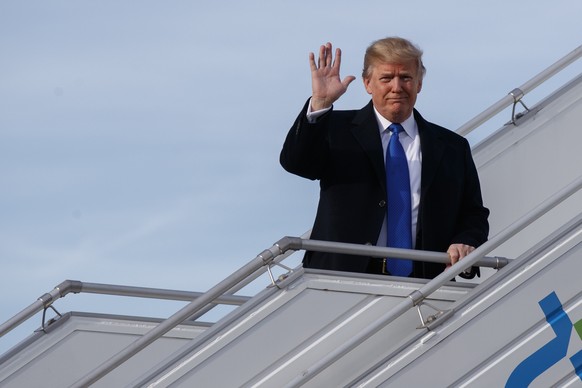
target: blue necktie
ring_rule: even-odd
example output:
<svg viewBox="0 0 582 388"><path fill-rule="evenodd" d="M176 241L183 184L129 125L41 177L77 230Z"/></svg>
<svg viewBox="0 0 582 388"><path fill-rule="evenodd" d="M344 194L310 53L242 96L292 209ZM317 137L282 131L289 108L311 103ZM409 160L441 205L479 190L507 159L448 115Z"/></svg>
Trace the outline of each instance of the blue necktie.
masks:
<svg viewBox="0 0 582 388"><path fill-rule="evenodd" d="M391 124L388 129L392 131L386 154L387 211L387 246L390 247L412 249L411 224L411 202L410 183L408 165L404 150L399 140L399 133L405 129L399 124ZM392 275L399 276L408 276L412 271L412 261L405 259L398 259L388 258L386 263L387 269Z"/></svg>

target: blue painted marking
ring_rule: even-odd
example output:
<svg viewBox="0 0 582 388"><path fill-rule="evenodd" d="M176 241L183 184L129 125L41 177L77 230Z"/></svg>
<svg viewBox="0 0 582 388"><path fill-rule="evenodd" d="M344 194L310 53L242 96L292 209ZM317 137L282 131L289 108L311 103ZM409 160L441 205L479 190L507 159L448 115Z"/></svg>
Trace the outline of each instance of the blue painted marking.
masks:
<svg viewBox="0 0 582 388"><path fill-rule="evenodd" d="M545 315L547 321L551 326L555 333L556 337L519 364L510 376L506 384L506 388L523 387L527 387L536 378L566 356L573 326L568 316L564 311L562 305L554 291L539 302L541 308ZM579 377L582 369L582 352L579 352L570 359L574 365Z"/></svg>
<svg viewBox="0 0 582 388"><path fill-rule="evenodd" d="M582 351L580 351L573 355L570 359L570 360L574 367L576 373L581 380L582 380Z"/></svg>

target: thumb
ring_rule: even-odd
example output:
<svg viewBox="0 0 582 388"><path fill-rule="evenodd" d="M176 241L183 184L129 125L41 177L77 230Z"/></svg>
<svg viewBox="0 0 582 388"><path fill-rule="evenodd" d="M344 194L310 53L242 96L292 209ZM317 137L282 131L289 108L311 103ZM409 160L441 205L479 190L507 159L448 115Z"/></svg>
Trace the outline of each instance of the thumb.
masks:
<svg viewBox="0 0 582 388"><path fill-rule="evenodd" d="M357 78L354 76L347 76L341 81L342 85L347 89L350 83L354 81Z"/></svg>

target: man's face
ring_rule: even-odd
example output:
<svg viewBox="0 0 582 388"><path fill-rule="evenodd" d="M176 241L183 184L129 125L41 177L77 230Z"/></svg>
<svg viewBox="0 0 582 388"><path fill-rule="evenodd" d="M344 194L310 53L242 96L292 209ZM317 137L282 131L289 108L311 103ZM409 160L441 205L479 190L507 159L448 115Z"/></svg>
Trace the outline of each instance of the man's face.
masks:
<svg viewBox="0 0 582 388"><path fill-rule="evenodd" d="M416 101L417 95L421 90L422 84L422 80L417 69L417 61L412 61L400 63L391 63L381 62L374 64L371 68L371 72L370 76L364 79L364 84L367 91L372 97L373 104L380 114L390 121L396 123L400 123L407 119L412 113Z"/></svg>

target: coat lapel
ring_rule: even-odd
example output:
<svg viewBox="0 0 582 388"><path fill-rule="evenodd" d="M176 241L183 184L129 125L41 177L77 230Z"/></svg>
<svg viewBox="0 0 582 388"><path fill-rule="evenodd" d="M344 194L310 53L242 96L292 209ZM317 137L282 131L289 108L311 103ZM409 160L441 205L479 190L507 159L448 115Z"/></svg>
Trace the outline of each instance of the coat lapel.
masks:
<svg viewBox="0 0 582 388"><path fill-rule="evenodd" d="M373 109L372 101L357 113L352 122L352 126L351 130L353 135L357 140L369 158L381 187L386 190L384 155L377 121Z"/></svg>
<svg viewBox="0 0 582 388"><path fill-rule="evenodd" d="M418 127L421 145L422 159L421 186L421 204L422 204L425 192L432 183L441 163L445 149L445 145L440 137L432 128L432 124L428 122L415 110L414 113Z"/></svg>

